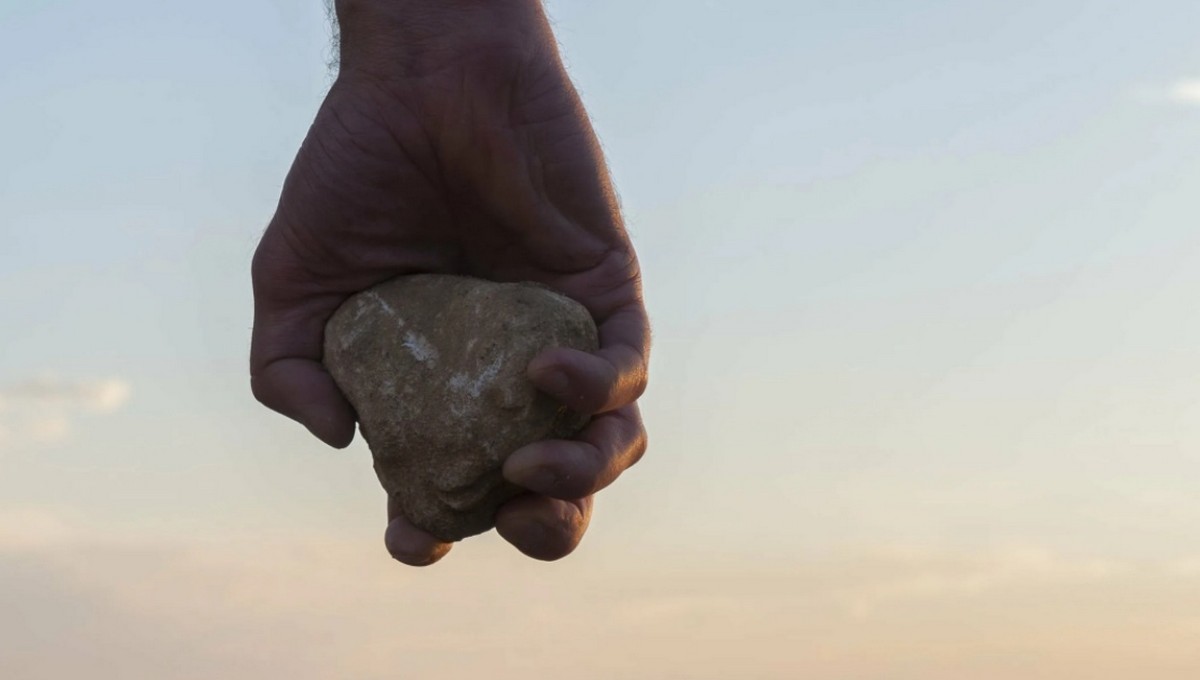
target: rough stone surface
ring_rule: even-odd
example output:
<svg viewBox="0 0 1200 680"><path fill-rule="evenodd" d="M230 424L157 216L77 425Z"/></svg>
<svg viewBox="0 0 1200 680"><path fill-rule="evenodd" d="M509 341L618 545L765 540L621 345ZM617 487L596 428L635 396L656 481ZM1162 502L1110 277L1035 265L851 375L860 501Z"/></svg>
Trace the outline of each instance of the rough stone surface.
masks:
<svg viewBox="0 0 1200 680"><path fill-rule="evenodd" d="M361 432L371 448L379 480L411 523L445 541L455 541L493 528L496 508L521 490L503 480L500 471L505 458L520 447L543 439L571 437L588 421L535 390L525 375L529 362L544 349L561 346L594 352L598 343L596 328L587 310L578 303L537 284L500 284L471 278L441 275L412 275L384 283L348 299L326 325L324 364L358 413Z"/></svg>

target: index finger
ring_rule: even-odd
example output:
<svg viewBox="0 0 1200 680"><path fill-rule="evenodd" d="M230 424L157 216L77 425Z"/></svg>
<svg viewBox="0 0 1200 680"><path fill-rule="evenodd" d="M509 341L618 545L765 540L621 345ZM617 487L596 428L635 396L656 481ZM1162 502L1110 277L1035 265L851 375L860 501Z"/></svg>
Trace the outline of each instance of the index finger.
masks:
<svg viewBox="0 0 1200 680"><path fill-rule="evenodd" d="M600 348L595 354L567 348L551 348L535 357L528 367L527 375L537 388L555 398L576 412L589 415L609 412L631 404L643 394L648 384L648 362L650 331L647 314L641 299L636 299L615 310L598 327Z"/></svg>

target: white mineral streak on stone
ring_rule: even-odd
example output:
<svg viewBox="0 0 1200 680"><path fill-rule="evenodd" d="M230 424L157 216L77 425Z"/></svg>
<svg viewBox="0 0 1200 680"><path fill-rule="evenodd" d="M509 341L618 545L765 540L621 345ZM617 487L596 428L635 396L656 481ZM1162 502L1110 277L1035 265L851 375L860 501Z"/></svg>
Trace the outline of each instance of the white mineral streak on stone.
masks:
<svg viewBox="0 0 1200 680"><path fill-rule="evenodd" d="M348 350L354 341L358 337L356 333L350 334L341 338L341 346L342 350Z"/></svg>
<svg viewBox="0 0 1200 680"><path fill-rule="evenodd" d="M355 322L359 321L369 310L369 306L365 299L359 298L356 304L356 310L352 321ZM377 299L379 294L374 294Z"/></svg>
<svg viewBox="0 0 1200 680"><path fill-rule="evenodd" d="M394 317L398 316L396 309L386 300L375 291L371 290L366 292L365 295L370 298L383 308L388 314ZM398 319L399 325L404 325L403 319Z"/></svg>
<svg viewBox="0 0 1200 680"><path fill-rule="evenodd" d="M439 357L439 354L435 347L423 336L409 330L405 337L404 346L417 361L429 365L436 365L436 361Z"/></svg>
<svg viewBox="0 0 1200 680"><path fill-rule="evenodd" d="M499 374L507 355L501 354L494 359L473 381L463 372L456 373L449 381L449 386L456 391L465 392L475 399L480 397L485 387L489 386Z"/></svg>
<svg viewBox="0 0 1200 680"><path fill-rule="evenodd" d="M457 391L462 391L468 384L469 379L465 373L460 372L455 374L448 382L448 385L453 389Z"/></svg>

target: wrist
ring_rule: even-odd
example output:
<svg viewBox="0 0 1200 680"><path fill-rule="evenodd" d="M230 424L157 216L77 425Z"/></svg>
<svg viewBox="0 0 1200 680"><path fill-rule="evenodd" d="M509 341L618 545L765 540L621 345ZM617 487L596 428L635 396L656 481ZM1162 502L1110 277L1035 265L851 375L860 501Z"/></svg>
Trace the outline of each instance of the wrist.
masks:
<svg viewBox="0 0 1200 680"><path fill-rule="evenodd" d="M341 40L340 62L343 70L364 72L383 77L419 75L470 54L498 50L525 52L531 55L554 45L554 39L540 0L335 0Z"/></svg>

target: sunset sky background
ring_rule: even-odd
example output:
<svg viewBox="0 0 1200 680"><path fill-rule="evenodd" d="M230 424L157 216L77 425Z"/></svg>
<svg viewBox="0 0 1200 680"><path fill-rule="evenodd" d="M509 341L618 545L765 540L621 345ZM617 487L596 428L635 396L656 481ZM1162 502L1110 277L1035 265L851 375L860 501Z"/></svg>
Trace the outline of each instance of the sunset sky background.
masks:
<svg viewBox="0 0 1200 680"><path fill-rule="evenodd" d="M246 371L251 313L249 261L291 160L331 80L329 27L321 0L154 1L9 0L0 4L0 626L0 677L8 679L492 678L571 677L583 680L946 680L1194 678L1200 669L1200 158L1200 2L1067 2L554 0L548 3L565 55L606 148L642 259L656 338L651 390L642 402L652 445L645 460L599 497L590 535L575 556L554 565L526 560L493 535L467 540L435 568L411 571L383 550L384 499L362 442L336 453L252 401Z"/></svg>

